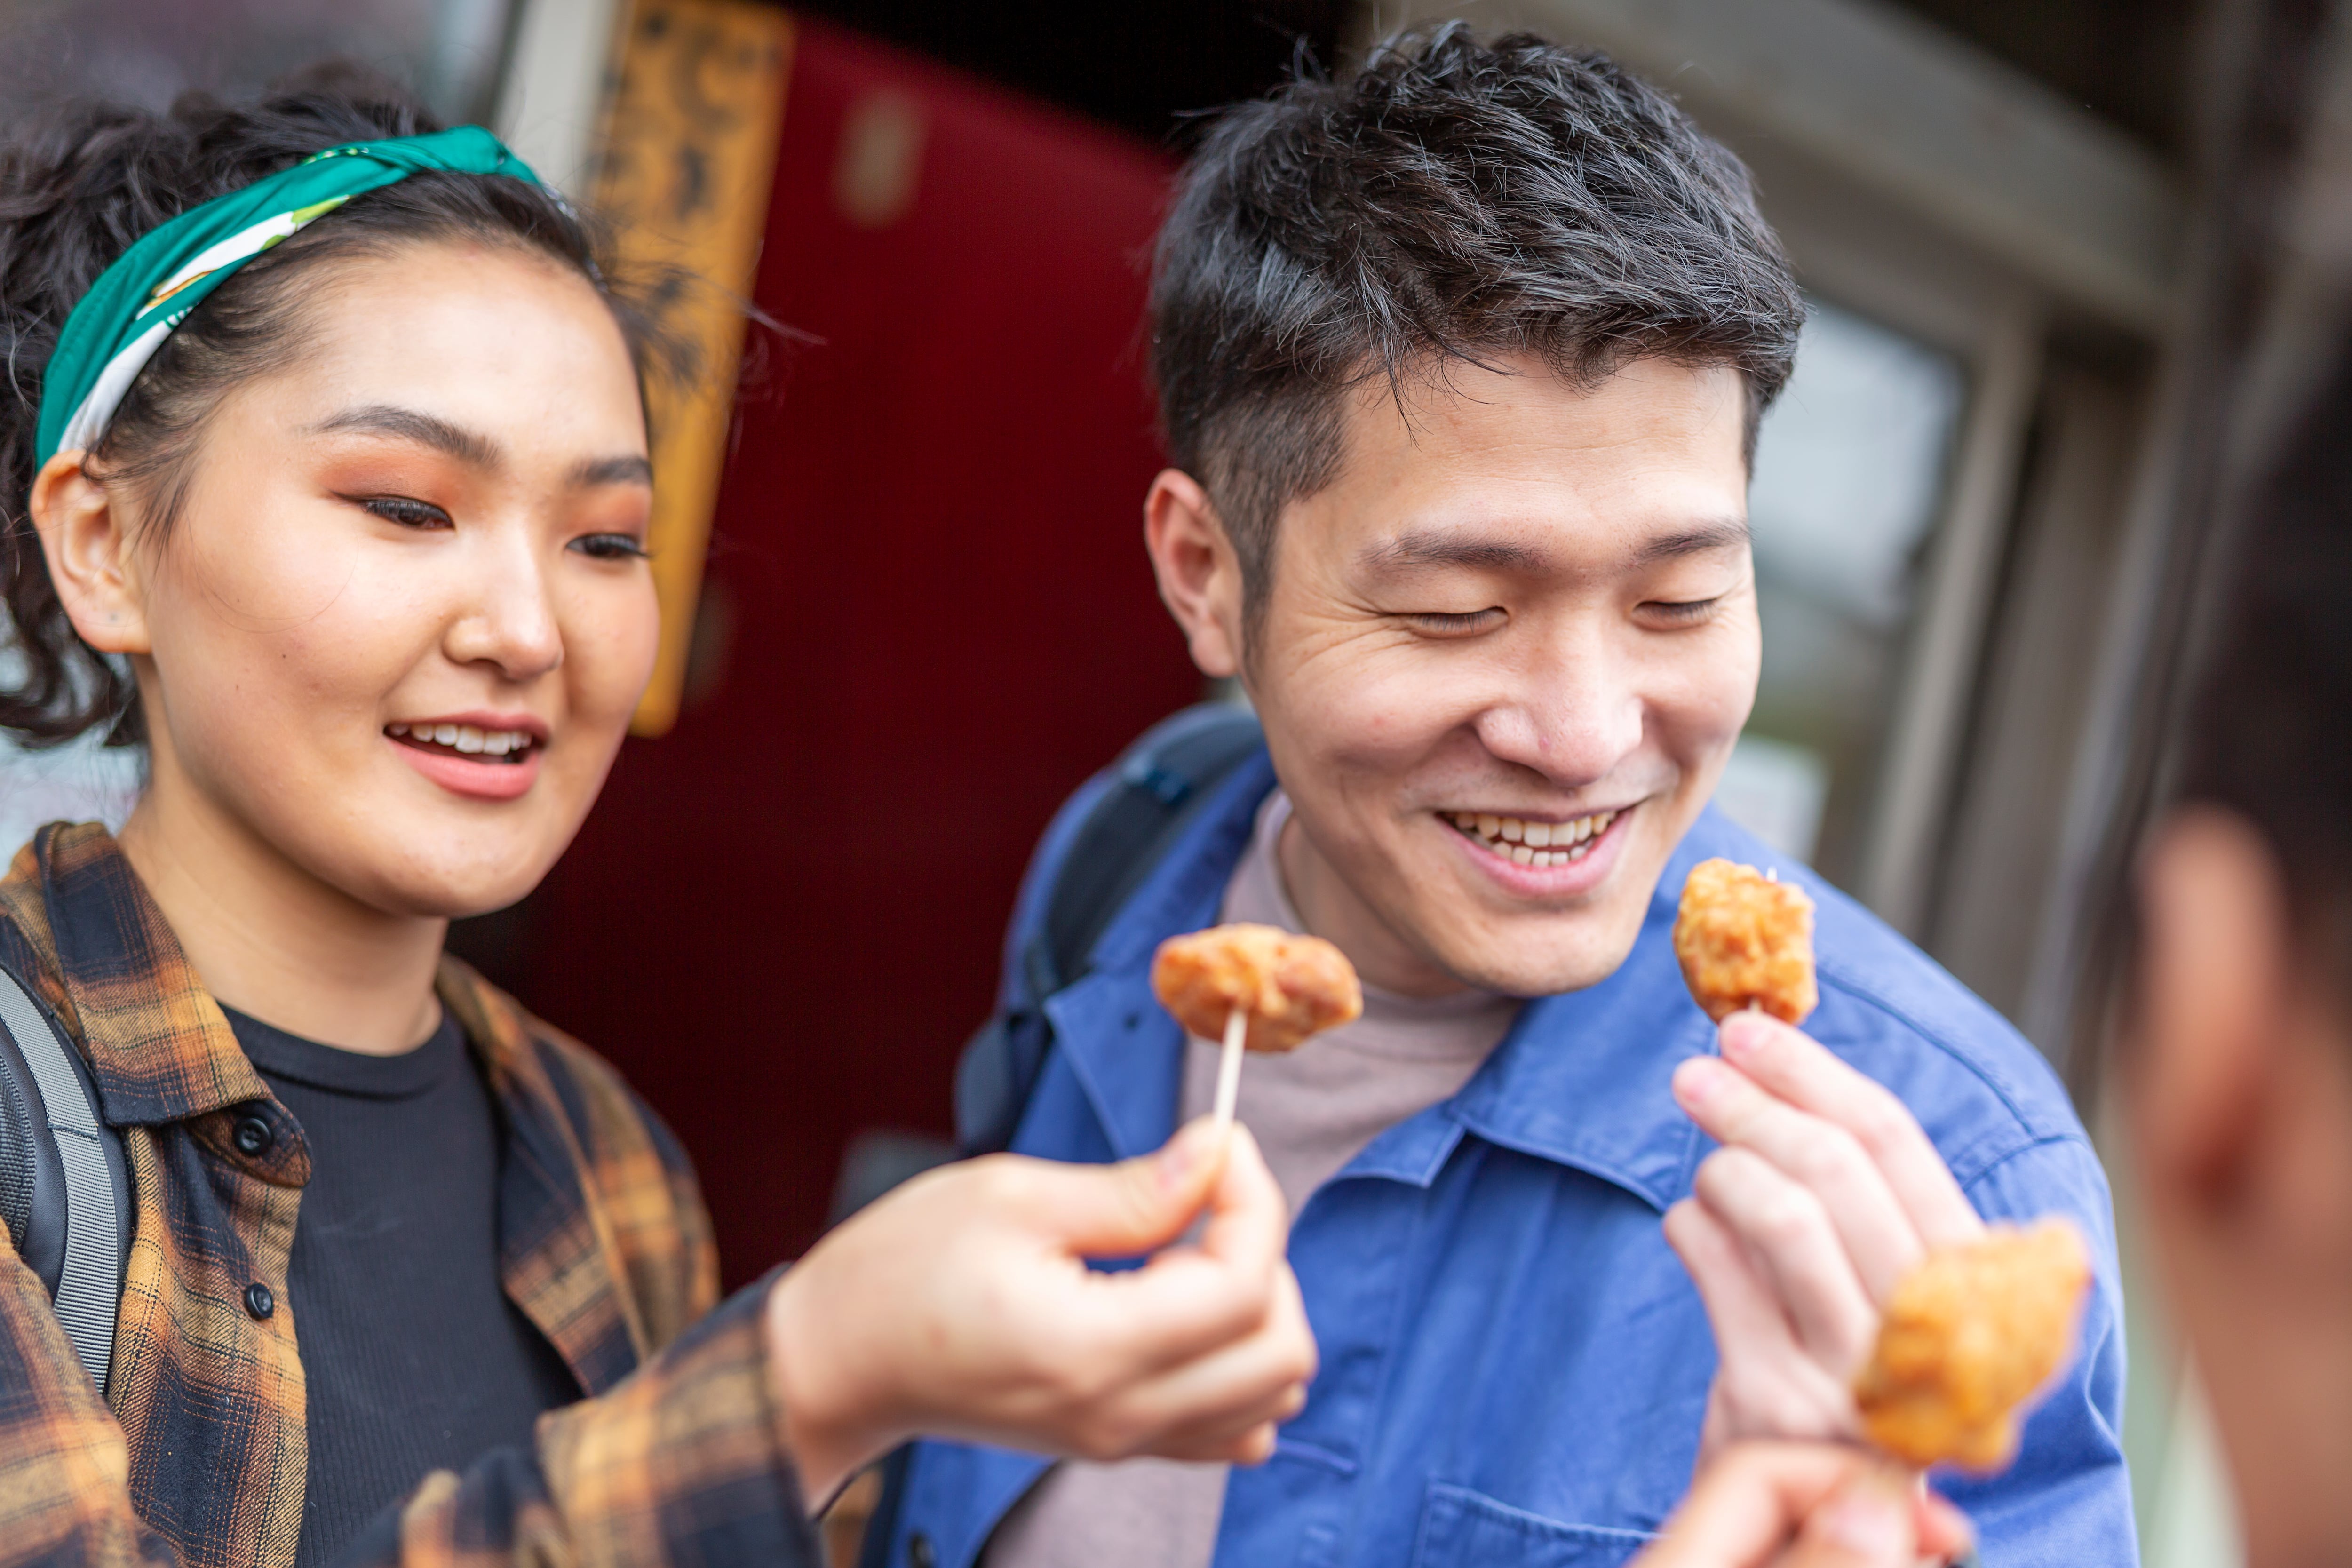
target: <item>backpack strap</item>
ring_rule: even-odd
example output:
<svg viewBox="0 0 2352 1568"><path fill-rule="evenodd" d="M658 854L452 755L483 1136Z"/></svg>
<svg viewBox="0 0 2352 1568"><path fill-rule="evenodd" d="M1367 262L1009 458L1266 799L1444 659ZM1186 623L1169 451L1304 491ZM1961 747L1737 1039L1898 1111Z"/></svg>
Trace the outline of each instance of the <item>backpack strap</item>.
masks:
<svg viewBox="0 0 2352 1568"><path fill-rule="evenodd" d="M1040 1010L1048 997L1085 976L1094 944L1222 783L1263 744L1263 731L1253 712L1235 704L1206 703L1183 710L1147 732L1113 765L1113 781L1092 805L1060 858L1019 960L1031 1006L996 1014L965 1046L955 1077L955 1109L959 1147L967 1155L1008 1148L1045 1065L1051 1041Z"/></svg>
<svg viewBox="0 0 2352 1568"><path fill-rule="evenodd" d="M0 965L0 1206L17 1252L42 1279L78 1358L102 1395L107 1386L130 1229L129 1183L118 1135L99 1118L96 1089L87 1065L37 1000L8 969Z"/></svg>

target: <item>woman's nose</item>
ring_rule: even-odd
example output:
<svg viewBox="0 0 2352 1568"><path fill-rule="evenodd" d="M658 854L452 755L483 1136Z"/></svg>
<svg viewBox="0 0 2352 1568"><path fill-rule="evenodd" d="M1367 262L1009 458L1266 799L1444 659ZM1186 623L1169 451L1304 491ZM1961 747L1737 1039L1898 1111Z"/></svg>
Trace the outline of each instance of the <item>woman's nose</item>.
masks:
<svg viewBox="0 0 2352 1568"><path fill-rule="evenodd" d="M486 540L478 558L472 563L466 607L452 626L445 645L449 657L458 664L489 663L509 680L527 680L560 667L563 658L563 639L546 573L530 541L521 536Z"/></svg>

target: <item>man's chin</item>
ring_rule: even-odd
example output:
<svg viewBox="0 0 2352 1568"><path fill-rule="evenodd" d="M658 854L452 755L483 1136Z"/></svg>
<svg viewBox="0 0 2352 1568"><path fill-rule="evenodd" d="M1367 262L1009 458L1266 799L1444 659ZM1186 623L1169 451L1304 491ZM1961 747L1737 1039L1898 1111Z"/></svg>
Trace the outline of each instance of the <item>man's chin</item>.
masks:
<svg viewBox="0 0 2352 1568"><path fill-rule="evenodd" d="M1448 926L1450 940L1435 946L1439 963L1465 984L1480 990L1528 999L1581 990L1608 979L1625 963L1640 932L1639 912L1633 920L1605 919L1595 913L1521 917L1503 923L1466 921ZM1458 934L1484 927L1484 939L1463 942Z"/></svg>

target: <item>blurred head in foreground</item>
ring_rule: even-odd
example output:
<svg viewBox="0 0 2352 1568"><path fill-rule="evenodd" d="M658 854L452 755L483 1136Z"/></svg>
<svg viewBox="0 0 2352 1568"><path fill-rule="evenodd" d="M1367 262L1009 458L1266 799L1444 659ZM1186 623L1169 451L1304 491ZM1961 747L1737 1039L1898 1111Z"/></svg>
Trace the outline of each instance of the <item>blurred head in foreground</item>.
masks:
<svg viewBox="0 0 2352 1568"><path fill-rule="evenodd" d="M2259 1566L2335 1560L2352 1539L2352 357L2347 357L2281 451L2233 552L2239 574L2184 737L2179 790L2144 860L2139 883L2140 950L2118 1070L2169 1296L2208 1384L2242 1509L2251 1562Z"/></svg>
<svg viewBox="0 0 2352 1568"><path fill-rule="evenodd" d="M1343 80L1304 79L1221 120L1187 172L1159 244L1151 291L1152 365L1172 459L1147 500L1147 534L1162 593L1206 673L1238 677L1257 708L1299 832L1286 837L1283 868L1300 913L1384 990L1432 995L1468 984L1535 996L1594 984L1622 963L1665 860L1706 800L1753 701L1759 647L1745 513L1748 458L1758 418L1787 379L1803 312L1786 259L1756 207L1747 171L1666 99L1601 58L1517 35L1483 43L1459 23L1391 41Z"/></svg>

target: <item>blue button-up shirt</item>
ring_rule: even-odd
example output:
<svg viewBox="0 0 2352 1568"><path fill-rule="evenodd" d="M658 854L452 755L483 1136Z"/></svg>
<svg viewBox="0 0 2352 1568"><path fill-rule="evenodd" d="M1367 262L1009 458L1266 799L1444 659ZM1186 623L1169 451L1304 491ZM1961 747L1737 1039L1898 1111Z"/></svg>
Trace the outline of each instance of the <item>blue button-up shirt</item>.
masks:
<svg viewBox="0 0 2352 1568"><path fill-rule="evenodd" d="M1820 1004L1807 1032L1906 1100L1979 1212L1993 1219L2065 1214L2090 1239L2097 1268L2076 1363L2028 1423L2021 1458L1998 1479L1942 1483L1974 1520L1991 1568L2134 1563L2137 1555L2119 1431L2125 1355L2110 1203L2103 1173L2062 1089L2040 1056L1990 1008L1861 907L1709 809L1670 860L1628 962L1592 988L1536 1000L1459 1094L1388 1130L1301 1207L1289 1245L1322 1359L1308 1401L1265 1466L1231 1472L1214 1559L1219 1567L1602 1568L1636 1553L1686 1490L1717 1354L1700 1297L1662 1235L1661 1218L1713 1146L1675 1106L1667 1085L1677 1062L1715 1048L1714 1030L1685 993L1669 938L1687 868L1710 855L1773 867L1816 899ZM1176 1125L1183 1037L1150 989L1149 963L1163 937L1211 924L1275 775L1262 756L1230 779L1101 936L1087 976L1044 1003L1055 1044L1013 1143L1023 1152L1070 1161L1107 1162L1154 1149ZM888 1563L968 1568L997 1523L1047 1468L1033 1456L961 1444L924 1443L912 1455ZM1017 955L1099 779L1072 801L1045 840L1016 913L1010 952ZM1005 1003L1030 1008L1017 962L1008 964Z"/></svg>

